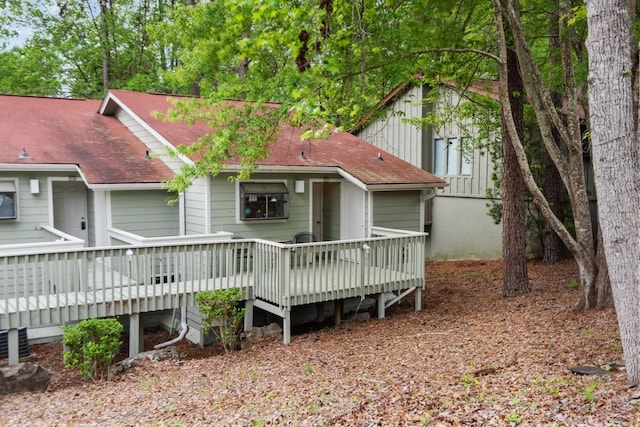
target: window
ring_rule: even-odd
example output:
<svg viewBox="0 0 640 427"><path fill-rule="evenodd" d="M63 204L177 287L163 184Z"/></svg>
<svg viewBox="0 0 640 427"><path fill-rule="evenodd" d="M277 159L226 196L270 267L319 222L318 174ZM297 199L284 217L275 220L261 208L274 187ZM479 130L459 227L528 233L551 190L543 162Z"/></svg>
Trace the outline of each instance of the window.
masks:
<svg viewBox="0 0 640 427"><path fill-rule="evenodd" d="M17 219L17 194L15 181L0 181L0 220L5 219Z"/></svg>
<svg viewBox="0 0 640 427"><path fill-rule="evenodd" d="M465 139L451 138L445 139L439 138L434 140L434 174L440 176L463 175L471 175L471 160L467 154L463 155L462 145L465 144Z"/></svg>
<svg viewBox="0 0 640 427"><path fill-rule="evenodd" d="M239 184L240 190L240 219L244 221L259 220L288 219L288 199L289 195L286 185L281 182L244 182Z"/></svg>

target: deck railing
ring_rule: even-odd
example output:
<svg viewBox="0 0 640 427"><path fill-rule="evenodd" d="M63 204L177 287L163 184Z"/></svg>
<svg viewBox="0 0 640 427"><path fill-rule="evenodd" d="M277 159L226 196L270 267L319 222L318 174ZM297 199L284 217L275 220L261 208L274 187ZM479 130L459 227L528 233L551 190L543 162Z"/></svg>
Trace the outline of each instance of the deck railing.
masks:
<svg viewBox="0 0 640 427"><path fill-rule="evenodd" d="M57 324L91 318L146 312L195 305L195 295L201 291L236 287L244 290L246 299L258 299L284 310L290 310L292 306L424 286L424 253L425 235L420 232L391 236L317 243L285 244L258 239L220 240L174 244L135 245L98 248L87 248L54 252L13 255L0 255L0 329Z"/></svg>
<svg viewBox="0 0 640 427"><path fill-rule="evenodd" d="M104 317L174 308L182 306L195 305L194 295L200 291L236 287L244 289L249 298L250 280L248 262L237 255L251 250L251 241L229 241L224 242L147 246L124 246L104 248L90 248L58 252L0 256L0 329L56 324L75 321L93 317Z"/></svg>
<svg viewBox="0 0 640 427"><path fill-rule="evenodd" d="M256 297L276 305L285 310L289 310L292 306L373 294L424 286L425 233L411 233L389 237L377 237L361 239L312 243L290 244L279 244L258 240L255 249L254 293Z"/></svg>

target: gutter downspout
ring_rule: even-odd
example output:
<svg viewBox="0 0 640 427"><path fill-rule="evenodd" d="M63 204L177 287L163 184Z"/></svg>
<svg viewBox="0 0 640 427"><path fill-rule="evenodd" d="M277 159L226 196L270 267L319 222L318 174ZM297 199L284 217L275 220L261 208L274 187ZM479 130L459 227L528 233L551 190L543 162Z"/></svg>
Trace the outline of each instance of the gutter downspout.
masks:
<svg viewBox="0 0 640 427"><path fill-rule="evenodd" d="M187 308L183 306L181 309L181 328L178 337L160 344L155 345L154 348L155 350L170 346L182 340L185 336L188 330L187 319Z"/></svg>

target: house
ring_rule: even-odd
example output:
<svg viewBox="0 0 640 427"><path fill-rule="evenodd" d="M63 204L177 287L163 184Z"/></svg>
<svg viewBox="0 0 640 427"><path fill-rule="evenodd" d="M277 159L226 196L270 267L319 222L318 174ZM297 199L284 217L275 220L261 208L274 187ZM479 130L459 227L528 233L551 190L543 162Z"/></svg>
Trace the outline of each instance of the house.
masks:
<svg viewBox="0 0 640 427"><path fill-rule="evenodd" d="M488 201L487 191L494 188L491 175L496 167L486 149L474 148L466 142L479 137L479 128L469 119L463 119L451 114L451 110L467 100L451 86L444 84L437 88L438 95L435 101L430 99L429 92L434 89L427 85L406 83L397 87L380 102L379 109L382 113L379 117L365 122L354 130L355 134L374 145L399 157L415 166L432 173L444 180L448 185L439 190L436 196L425 202L425 217L424 228L429 234L427 257L433 259L462 259L466 258L495 259L501 257L501 226L495 224L488 214ZM424 118L431 114L449 117L441 126L418 127L410 119ZM487 86L477 85L470 89L483 95L496 93L496 82L488 82Z"/></svg>
<svg viewBox="0 0 640 427"><path fill-rule="evenodd" d="M452 83L442 83L435 87L424 84L407 83L399 85L382 99L376 111L379 115L365 118L353 133L382 149L394 154L412 164L436 175L446 182L447 186L439 190L436 196L426 201L424 231L429 232L427 257L431 259L497 259L502 257L502 225L495 223L488 213L492 198L498 198L492 176L501 166L495 164L486 147L494 143L500 143L500 124L496 122L494 131L481 130L476 119L456 113L463 105L483 99L498 99L499 82L480 80L462 91ZM583 155L585 179L592 213L593 229L597 230L597 204L588 138L583 139ZM431 116L439 117L438 124L422 127L416 126L415 120ZM540 241L536 238L529 238L528 250L533 254L540 250ZM582 108L579 113L584 117ZM431 92L437 92L435 98Z"/></svg>
<svg viewBox="0 0 640 427"><path fill-rule="evenodd" d="M120 257L112 248L99 254L82 248L164 245L180 242L228 241L233 236L284 243L300 232L311 232L319 242L341 241L371 236L373 228L420 232L425 221L425 200L445 185L444 181L348 133L333 133L326 139L301 141L302 130L283 124L267 158L260 162L250 180L230 181L239 168L232 158L221 174L197 179L182 195L169 194L163 184L193 160L184 156L168 157L167 150L193 141L211 129L201 124L170 123L157 118L156 113L166 111L172 106L167 95L110 90L102 101L0 95L0 133L3 139L3 149L0 153L0 256L74 250L92 257L81 262L103 270L100 286L115 279L104 276L104 269L117 269L115 259L129 259L129 274L139 254ZM181 272L166 272L176 261L151 268L154 283L179 281ZM60 332L38 321L39 328L29 329L30 339L45 339ZM38 292L60 292L61 284L52 284L50 277L47 283L38 283ZM8 292L5 283L4 299L19 298L18 291ZM73 273L74 280L86 280L86 267L82 273ZM164 313L156 321L164 323L170 314ZM15 282L19 274L9 277L4 278ZM177 204L167 204L168 199L177 199ZM21 278L26 281L31 273L25 272ZM202 336L194 336L192 340L201 342ZM150 281L145 269L144 283ZM278 316L288 310L276 309Z"/></svg>

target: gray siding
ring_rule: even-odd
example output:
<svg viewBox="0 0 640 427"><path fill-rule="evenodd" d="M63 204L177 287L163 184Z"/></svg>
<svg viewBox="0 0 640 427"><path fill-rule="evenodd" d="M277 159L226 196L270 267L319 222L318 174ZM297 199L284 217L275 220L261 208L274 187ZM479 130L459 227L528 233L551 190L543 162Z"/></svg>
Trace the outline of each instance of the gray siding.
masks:
<svg viewBox="0 0 640 427"><path fill-rule="evenodd" d="M206 212L205 198L206 186L206 178L200 178L195 180L185 193L184 197L185 201L185 230L187 235L196 234L205 234L211 230L207 230L205 218Z"/></svg>
<svg viewBox="0 0 640 427"><path fill-rule="evenodd" d="M94 247L96 242L96 228L94 199L94 195L93 191L87 191L87 218L88 240L88 246Z"/></svg>
<svg viewBox="0 0 640 427"><path fill-rule="evenodd" d="M420 216L420 191L400 191L398 192L375 192L373 195L373 225L375 226L407 230L412 231L421 231Z"/></svg>
<svg viewBox="0 0 640 427"><path fill-rule="evenodd" d="M393 107L386 112L385 116L374 122L361 131L358 136L378 147L407 161L415 166L422 168L423 151L422 130L414 125L407 124L404 119L423 116L422 91L421 87L413 87L394 103Z"/></svg>
<svg viewBox="0 0 640 427"><path fill-rule="evenodd" d="M112 224L114 227L146 237L155 237L177 235L179 231L179 224L178 205L168 206L167 201L172 196L168 192L161 190L134 190L130 191L111 191Z"/></svg>
<svg viewBox="0 0 640 427"><path fill-rule="evenodd" d="M169 157L167 147L154 136L145 128L141 125L124 110L118 110L115 115L125 126L149 148L150 152L160 156L164 162L170 168L176 173L178 173L184 164L178 157Z"/></svg>
<svg viewBox="0 0 640 427"><path fill-rule="evenodd" d="M47 179L50 176L56 176L55 174L33 173L34 172L24 173L0 172L0 179L4 178L9 179L18 178L17 189L18 220L0 220L0 244L12 244L40 242L47 239L43 239L47 234L38 229L38 225L49 225L49 218L48 201L49 197ZM30 179L39 179L39 194L31 194L29 184ZM69 176L68 172L65 176Z"/></svg>
<svg viewBox="0 0 640 427"><path fill-rule="evenodd" d="M310 230L310 188L309 179L318 177L313 175L278 174L264 173L254 173L251 179L258 180L269 180L278 181L285 180L289 193L289 218L285 220L242 222L237 220L237 204L236 183L228 181L229 174L223 173L211 180L211 223L213 232L220 231L231 232L247 238L255 238L278 239L293 237L296 233ZM295 193L294 184L296 180L305 180L305 193ZM330 176L330 178L337 178L337 176Z"/></svg>

